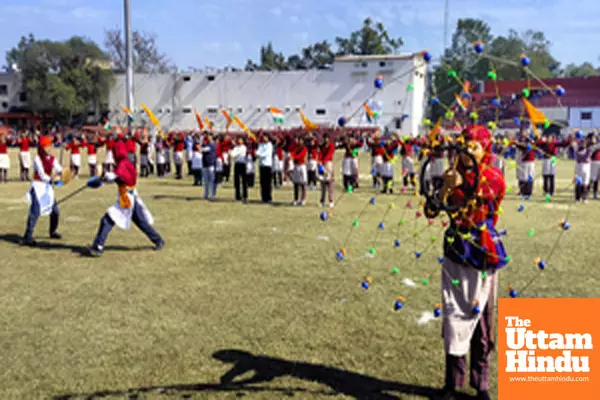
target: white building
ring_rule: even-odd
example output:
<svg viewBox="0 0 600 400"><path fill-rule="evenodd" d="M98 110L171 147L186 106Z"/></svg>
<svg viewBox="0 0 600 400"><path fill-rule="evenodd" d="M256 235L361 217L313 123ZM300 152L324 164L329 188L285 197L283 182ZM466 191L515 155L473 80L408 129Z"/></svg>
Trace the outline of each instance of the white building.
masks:
<svg viewBox="0 0 600 400"><path fill-rule="evenodd" d="M302 126L299 109L313 122L322 125L336 126L340 117L349 118L348 126L365 126L371 123L366 121L363 103L368 100L370 105L381 110L381 115L375 123L404 135L417 134L424 118L426 99L427 64L421 55L412 55L364 56L346 56L336 58L331 69L321 70L236 72L156 74L135 74L134 79L134 98L137 106L133 110L136 120L145 119L140 103L147 105L161 122L162 127L173 129L193 129L197 127L194 110L213 121L217 130L225 130L226 120L219 110L231 111L251 129L276 127L267 108L275 107L283 111L285 119L284 128ZM110 93L109 106L112 124L124 123L126 117L121 109L126 99L125 75L118 75L115 85ZM374 81L378 75L383 76L383 89L375 88Z"/></svg>
<svg viewBox="0 0 600 400"><path fill-rule="evenodd" d="M21 80L19 74L12 72L0 72L0 113L8 113L11 108L16 107L25 107L27 104L25 94L21 92Z"/></svg>

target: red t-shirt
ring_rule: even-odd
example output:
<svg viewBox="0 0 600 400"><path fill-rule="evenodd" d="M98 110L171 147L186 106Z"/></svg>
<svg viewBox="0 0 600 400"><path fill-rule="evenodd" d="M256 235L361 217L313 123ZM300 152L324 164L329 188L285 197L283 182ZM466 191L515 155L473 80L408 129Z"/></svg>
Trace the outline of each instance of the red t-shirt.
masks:
<svg viewBox="0 0 600 400"><path fill-rule="evenodd" d="M308 152L306 146L302 146L302 147L295 146L293 151L291 152L291 156L293 160L295 165L305 165L306 163L306 157Z"/></svg>
<svg viewBox="0 0 600 400"><path fill-rule="evenodd" d="M8 145L5 143L0 143L0 154L6 154L8 153L7 148L8 150Z"/></svg>
<svg viewBox="0 0 600 400"><path fill-rule="evenodd" d="M127 153L135 153L137 149L135 140L130 138L125 141L125 145L126 147Z"/></svg>
<svg viewBox="0 0 600 400"><path fill-rule="evenodd" d="M333 159L335 151L335 146L332 141L327 143L322 145L322 146L319 153L319 162L322 164L333 161Z"/></svg>
<svg viewBox="0 0 600 400"><path fill-rule="evenodd" d="M71 154L76 155L80 154L80 149L82 145L81 144L77 144L73 142L72 142L68 144L66 148L69 151L71 151Z"/></svg>
<svg viewBox="0 0 600 400"><path fill-rule="evenodd" d="M30 138L26 137L27 138L20 138L18 142L20 146L20 150L21 152L25 152L29 151L32 142Z"/></svg>

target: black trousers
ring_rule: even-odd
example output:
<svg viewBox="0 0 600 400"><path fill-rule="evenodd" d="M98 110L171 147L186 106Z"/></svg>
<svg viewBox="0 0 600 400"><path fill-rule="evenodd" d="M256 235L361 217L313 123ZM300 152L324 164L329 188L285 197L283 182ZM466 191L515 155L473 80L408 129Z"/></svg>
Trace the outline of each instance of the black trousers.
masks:
<svg viewBox="0 0 600 400"><path fill-rule="evenodd" d="M415 173L407 173L403 178L403 186L405 187L409 185L409 182L414 188L416 185L416 178Z"/></svg>
<svg viewBox="0 0 600 400"><path fill-rule="evenodd" d="M247 200L248 196L248 184L246 172L246 163L235 163L234 168L234 174L235 196L236 200Z"/></svg>
<svg viewBox="0 0 600 400"><path fill-rule="evenodd" d="M308 186L312 186L311 185L316 187L317 183L317 171L315 170L309 170L308 173Z"/></svg>
<svg viewBox="0 0 600 400"><path fill-rule="evenodd" d="M273 183L275 188L279 188L282 186L283 178L283 173L280 171L279 171L271 173L273 174Z"/></svg>
<svg viewBox="0 0 600 400"><path fill-rule="evenodd" d="M264 166L260 166L260 179L261 195L261 199L263 203L267 203L272 201L272 167Z"/></svg>
<svg viewBox="0 0 600 400"><path fill-rule="evenodd" d="M393 189L392 185L393 179L392 177L382 177L383 188L382 189L381 193L386 193L389 191L390 194L393 194Z"/></svg>
<svg viewBox="0 0 600 400"><path fill-rule="evenodd" d="M203 172L202 174L202 169L194 169L196 170L192 170L194 178L194 186L202 186L202 178Z"/></svg>
<svg viewBox="0 0 600 400"><path fill-rule="evenodd" d="M255 184L255 173L249 173L251 174L246 174L247 183L248 187L253 188Z"/></svg>
<svg viewBox="0 0 600 400"><path fill-rule="evenodd" d="M24 235L25 239L30 240L32 239L35 226L40 215L40 207L33 187L30 191L31 201L27 223L26 231ZM50 235L56 233L59 223L59 218L60 214L56 200L53 205L52 210L50 216L50 222L49 231Z"/></svg>
<svg viewBox="0 0 600 400"><path fill-rule="evenodd" d="M555 189L555 176L553 175L544 175L543 178L543 183L544 193L552 195L554 195Z"/></svg>
<svg viewBox="0 0 600 400"><path fill-rule="evenodd" d="M231 167L230 163L228 163L223 165L223 177L226 182L229 182L230 179Z"/></svg>

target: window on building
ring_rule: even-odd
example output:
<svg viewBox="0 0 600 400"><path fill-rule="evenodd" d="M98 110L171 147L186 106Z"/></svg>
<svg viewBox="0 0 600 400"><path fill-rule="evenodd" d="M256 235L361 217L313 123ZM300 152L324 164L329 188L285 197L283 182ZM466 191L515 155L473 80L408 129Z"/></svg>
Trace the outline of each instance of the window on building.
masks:
<svg viewBox="0 0 600 400"><path fill-rule="evenodd" d="M8 95L8 86L4 84L3 84L1 85L0 86L0 96L4 96Z"/></svg>
<svg viewBox="0 0 600 400"><path fill-rule="evenodd" d="M188 75L184 75L186 76L183 76L183 81L185 82L189 82L191 79L192 78Z"/></svg>
<svg viewBox="0 0 600 400"><path fill-rule="evenodd" d="M213 75L208 75L207 78L208 81L213 81L215 80L215 76Z"/></svg>
<svg viewBox="0 0 600 400"><path fill-rule="evenodd" d="M192 108L190 107L184 107L183 110L182 110L184 114L188 114L192 112Z"/></svg>
<svg viewBox="0 0 600 400"><path fill-rule="evenodd" d="M379 64L380 67L384 67L386 66L386 62L384 61L380 61Z"/></svg>
<svg viewBox="0 0 600 400"><path fill-rule="evenodd" d="M321 108L320 109L316 109L316 115L326 115L326 110Z"/></svg>
<svg viewBox="0 0 600 400"><path fill-rule="evenodd" d="M583 120L592 120L592 112L581 112L580 115L580 119Z"/></svg>
<svg viewBox="0 0 600 400"><path fill-rule="evenodd" d="M402 124L403 120L400 118L396 118L395 121L395 129L400 130L402 128Z"/></svg>
<svg viewBox="0 0 600 400"><path fill-rule="evenodd" d="M239 114L243 113L243 109L242 107L238 107L237 109L237 113Z"/></svg>
<svg viewBox="0 0 600 400"><path fill-rule="evenodd" d="M22 102L26 102L27 100L27 94L25 92L21 92L19 95L19 101Z"/></svg>
<svg viewBox="0 0 600 400"><path fill-rule="evenodd" d="M362 68L367 68L368 65L367 62L362 62L361 65Z"/></svg>
<svg viewBox="0 0 600 400"><path fill-rule="evenodd" d="M214 107L210 107L206 109L209 114L216 114L218 112L218 108Z"/></svg>

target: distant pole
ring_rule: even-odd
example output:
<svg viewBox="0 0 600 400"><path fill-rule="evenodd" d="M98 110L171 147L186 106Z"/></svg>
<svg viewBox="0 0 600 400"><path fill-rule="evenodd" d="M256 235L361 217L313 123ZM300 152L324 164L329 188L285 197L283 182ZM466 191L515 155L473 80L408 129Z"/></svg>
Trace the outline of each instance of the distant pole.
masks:
<svg viewBox="0 0 600 400"><path fill-rule="evenodd" d="M125 35L126 57L126 107L133 112L134 105L133 86L133 52L131 26L131 15L130 0L124 0L124 27ZM128 127L131 131L131 119L128 117Z"/></svg>
<svg viewBox="0 0 600 400"><path fill-rule="evenodd" d="M448 47L448 34L449 14L449 0L445 0L444 22L444 45L443 52L442 57Z"/></svg>

